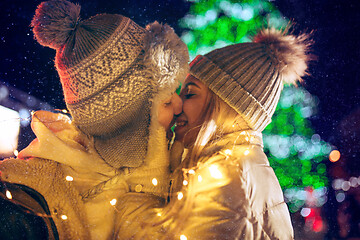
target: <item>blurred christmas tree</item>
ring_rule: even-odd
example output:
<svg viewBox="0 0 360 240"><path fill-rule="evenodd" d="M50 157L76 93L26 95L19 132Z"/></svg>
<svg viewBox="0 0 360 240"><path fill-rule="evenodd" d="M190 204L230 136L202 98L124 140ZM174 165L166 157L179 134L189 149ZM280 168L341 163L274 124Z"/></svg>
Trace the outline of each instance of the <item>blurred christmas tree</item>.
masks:
<svg viewBox="0 0 360 240"><path fill-rule="evenodd" d="M326 175L326 166L324 162L331 149L330 145L321 140L320 136L314 133L308 118L316 113L317 99L303 88L299 87L285 87L273 118L273 122L263 131L265 151L284 191L285 196L291 212L296 212L309 203L309 190L312 196L311 207L319 207L325 203L326 187L328 183ZM184 30L182 36L183 41L188 45L191 59L200 54L204 54L210 51L230 44L250 41L250 36L254 35L259 28L268 27L285 28L289 21L280 13L272 3L266 0L210 0L204 1L193 1L188 14L180 21L180 25Z"/></svg>

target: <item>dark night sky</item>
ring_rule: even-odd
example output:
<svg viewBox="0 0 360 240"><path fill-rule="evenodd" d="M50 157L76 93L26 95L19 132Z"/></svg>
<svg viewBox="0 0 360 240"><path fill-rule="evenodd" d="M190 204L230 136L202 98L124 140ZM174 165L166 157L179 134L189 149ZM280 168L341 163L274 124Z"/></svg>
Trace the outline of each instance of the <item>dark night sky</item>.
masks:
<svg viewBox="0 0 360 240"><path fill-rule="evenodd" d="M339 124L352 113L359 111L360 101L360 73L359 69L360 47L360 1L356 0L333 1L325 0L277 0L273 2L286 17L295 21L297 30L314 31L313 37L315 41L314 52L318 57L318 61L311 65L310 72L312 76L306 78L305 88L319 99L319 110L317 115L310 120L317 132L326 140L340 148L344 146L340 137ZM42 1L2 0L0 4L0 81L5 82L51 104L54 108L64 108L61 86L53 62L55 52L51 49L42 47L34 40L29 25L37 5ZM119 13L129 17L139 24L143 26L155 20L169 23L180 34L180 30L177 26L177 20L183 17L188 10L190 4L180 0L159 1L149 0L129 0L125 1L113 0L81 0L77 2L82 6L81 17L86 18L101 12L114 13ZM359 123L352 123L351 128L357 131L357 135L352 137L352 140L359 139ZM354 152L360 153L358 149L347 150ZM360 120L354 116L354 120Z"/></svg>
<svg viewBox="0 0 360 240"><path fill-rule="evenodd" d="M334 172L330 174L334 177L339 177L360 176L360 69L360 1L355 0L341 1L335 1L315 0L309 1L287 0L279 0L274 2L283 14L290 19L294 19L300 29L314 30L313 38L315 42L313 47L314 53L318 56L318 60L310 68L311 77L307 78L305 88L312 94L319 98L318 114L310 119L316 131L320 134L322 138L334 145L339 149L342 154L341 161L332 166L340 167L346 174L344 175Z"/></svg>
<svg viewBox="0 0 360 240"><path fill-rule="evenodd" d="M313 37L315 41L314 48L315 53L318 57L318 61L313 64L310 70L312 77L308 78L305 86L310 92L318 97L320 101L320 106L318 116L313 119L313 123L324 137L329 138L333 135L332 130L337 127L340 121L358 107L360 102L360 73L359 69L360 51L360 1L332 1L316 0L308 1L280 0L275 2L281 12L291 19L294 19L300 29L314 30Z"/></svg>

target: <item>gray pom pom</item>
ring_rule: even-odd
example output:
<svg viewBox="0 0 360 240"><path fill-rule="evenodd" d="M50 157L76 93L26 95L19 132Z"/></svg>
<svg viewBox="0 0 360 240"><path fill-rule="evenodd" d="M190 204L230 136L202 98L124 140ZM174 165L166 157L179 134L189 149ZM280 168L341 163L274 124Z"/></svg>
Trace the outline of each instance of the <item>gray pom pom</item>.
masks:
<svg viewBox="0 0 360 240"><path fill-rule="evenodd" d="M42 2L38 7L31 23L35 37L40 44L54 49L57 49L61 47L65 44L67 40L75 30L79 20L80 10L80 6L64 0L50 0L52 1Z"/></svg>

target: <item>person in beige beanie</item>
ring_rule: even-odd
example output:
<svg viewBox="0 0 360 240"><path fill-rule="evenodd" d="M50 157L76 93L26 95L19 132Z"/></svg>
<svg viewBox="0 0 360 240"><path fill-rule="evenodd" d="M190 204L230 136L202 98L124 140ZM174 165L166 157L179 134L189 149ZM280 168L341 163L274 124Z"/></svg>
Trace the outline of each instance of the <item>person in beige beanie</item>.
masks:
<svg viewBox="0 0 360 240"><path fill-rule="evenodd" d="M36 112L33 116L31 126L37 138L15 158L0 162L1 180L7 184L19 184L26 189L12 192L7 188L2 189L6 198L45 218L50 238L69 239L111 239L114 234L114 229L116 210L114 206L124 192L145 192L164 199L168 193L169 183L169 156L166 132L170 128L174 115L181 113L182 100L174 92L188 72L189 57L187 47L168 25L155 22L143 28L125 16L114 14L99 14L88 19L80 19L80 6L65 0L50 0L39 5L32 22L35 39L42 45L56 50L55 65L60 77L66 104L71 116L43 111ZM37 192L46 204L41 206L37 201L32 201L30 192ZM21 200L15 196L25 196Z"/></svg>
<svg viewBox="0 0 360 240"><path fill-rule="evenodd" d="M294 235L289 212L283 197L283 192L264 152L261 132L270 122L278 101L284 84L294 84L306 74L307 65L312 56L308 53L310 42L306 35L295 36L275 29L264 29L255 36L252 42L236 44L212 51L203 56L198 56L190 63L190 72L183 85L180 96L183 100L183 112L176 120L175 137L188 149L188 153L173 173L170 200L169 204L162 204L153 197L131 193L122 196L122 202L117 207L122 219L137 219L137 221L122 221L119 225L119 239L273 239L293 239Z"/></svg>

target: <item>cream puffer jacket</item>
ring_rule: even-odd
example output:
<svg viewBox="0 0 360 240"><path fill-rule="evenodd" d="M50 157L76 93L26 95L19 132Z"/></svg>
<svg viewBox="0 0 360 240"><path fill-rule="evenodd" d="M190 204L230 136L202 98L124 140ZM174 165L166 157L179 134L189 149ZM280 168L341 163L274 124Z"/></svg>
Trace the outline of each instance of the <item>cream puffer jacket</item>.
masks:
<svg viewBox="0 0 360 240"><path fill-rule="evenodd" d="M0 163L0 180L5 182L23 185L40 193L46 202L54 222L60 239L82 239L86 240L93 239L113 239L115 232L115 221L117 212L114 206L122 194L133 191L149 193L155 196L163 197L168 194L169 170L169 163L166 137L164 128L153 125L150 131L148 152L142 166L135 168L129 168L115 169L108 165L97 153L90 138L81 133L71 122L66 115L42 111L34 113L31 126L37 137L29 146L20 152L18 158L6 159ZM15 192L12 201L28 207L24 199L16 199ZM30 210L36 212L35 208Z"/></svg>
<svg viewBox="0 0 360 240"><path fill-rule="evenodd" d="M197 163L192 167L184 160L174 173L170 203L165 203L160 199L152 195L132 193L126 194L121 198L117 206L119 222L117 228L118 239L208 239L279 239L284 240L293 239L293 230L288 209L283 197L283 193L273 170L270 166L267 158L263 151L261 134L253 131L243 131L229 134L205 148Z"/></svg>

